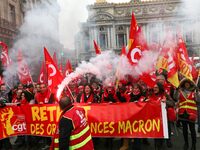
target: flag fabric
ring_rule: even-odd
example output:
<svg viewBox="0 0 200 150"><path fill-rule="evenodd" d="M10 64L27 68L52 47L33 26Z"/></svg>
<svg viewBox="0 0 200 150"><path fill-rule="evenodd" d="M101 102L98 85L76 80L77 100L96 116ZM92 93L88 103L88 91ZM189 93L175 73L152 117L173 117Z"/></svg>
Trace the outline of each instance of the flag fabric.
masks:
<svg viewBox="0 0 200 150"><path fill-rule="evenodd" d="M131 21L129 34L128 49L129 51L133 49L134 47L133 48L133 43L135 39L137 30L138 30L138 27L136 19L134 13L132 13Z"/></svg>
<svg viewBox="0 0 200 150"><path fill-rule="evenodd" d="M19 79L22 84L31 84L32 82L32 77L31 77L29 68L26 61L23 57L23 55L21 51L19 49L18 54L17 60L18 62L18 75Z"/></svg>
<svg viewBox="0 0 200 150"><path fill-rule="evenodd" d="M63 69L62 62L62 58L61 61L59 65L59 70L62 76L63 76Z"/></svg>
<svg viewBox="0 0 200 150"><path fill-rule="evenodd" d="M146 40L142 31L142 28L138 26L137 22L135 18L134 13L132 13L131 23L130 28L129 38L128 47L128 52L127 57L130 63L132 64L136 71L139 75L140 79L144 81L149 87L153 87L155 85L154 76L151 75L152 70L150 69L146 72L141 72L141 70L138 66L138 62L139 62L142 56L142 53L146 50L148 50L148 48Z"/></svg>
<svg viewBox="0 0 200 150"><path fill-rule="evenodd" d="M129 49L127 56L130 62L130 63L134 65L138 63L138 62L141 58L142 57L142 53L146 50L148 50L148 48L146 40L144 37L141 27L138 27L138 29L135 35L135 37L133 37L133 41L132 44L131 49Z"/></svg>
<svg viewBox="0 0 200 150"><path fill-rule="evenodd" d="M72 72L73 72L73 70L70 60L67 60L66 65L66 69L65 74L66 76Z"/></svg>
<svg viewBox="0 0 200 150"><path fill-rule="evenodd" d="M45 47L44 50L45 61L47 72L47 76L48 86L52 93L56 93L57 91L57 86L62 82L63 78L63 77L60 72L58 68L55 64L52 58L48 52L48 51Z"/></svg>
<svg viewBox="0 0 200 150"><path fill-rule="evenodd" d="M168 65L168 61L166 57L162 56L159 56L156 64L156 70L160 70L161 69L167 70Z"/></svg>
<svg viewBox="0 0 200 150"><path fill-rule="evenodd" d="M177 62L176 53L177 52L173 53L169 51L168 54L168 58L167 62L168 60L167 71L168 71L167 80L174 86L178 88L179 84L180 84L178 76L178 71Z"/></svg>
<svg viewBox="0 0 200 150"><path fill-rule="evenodd" d="M56 52L54 52L53 56L53 60L56 66L58 66L58 64Z"/></svg>
<svg viewBox="0 0 200 150"><path fill-rule="evenodd" d="M185 44L182 38L179 38L178 43L178 49L177 53L178 63L180 73L186 78L192 81L193 81L192 70L191 62L190 62L187 51Z"/></svg>
<svg viewBox="0 0 200 150"><path fill-rule="evenodd" d="M127 47L123 46L121 52L121 56L126 56L126 48Z"/></svg>
<svg viewBox="0 0 200 150"><path fill-rule="evenodd" d="M140 79L145 83L146 83L147 86L151 87L151 88L155 86L156 82L156 77L155 73L151 74L147 73L143 73L140 75Z"/></svg>
<svg viewBox="0 0 200 150"><path fill-rule="evenodd" d="M178 87L180 82L179 83L178 72L178 68L176 55L177 53L176 42L174 42L174 37L172 31L169 29L167 29L167 34L163 43L162 46L160 44L160 50L158 59L156 68L157 70L162 69L166 70L167 72L167 79L173 86Z"/></svg>
<svg viewBox="0 0 200 150"><path fill-rule="evenodd" d="M160 50L158 58L156 64L156 70L158 70L163 69L167 71L168 69L168 49L164 47L160 47Z"/></svg>
<svg viewBox="0 0 200 150"><path fill-rule="evenodd" d="M96 54L96 55L101 54L101 50L99 46L98 45L94 39L93 41L95 50Z"/></svg>
<svg viewBox="0 0 200 150"><path fill-rule="evenodd" d="M11 63L11 59L9 58L8 51L8 47L5 43L0 41L0 46L2 46L1 60L3 66L6 67L10 65Z"/></svg>
<svg viewBox="0 0 200 150"><path fill-rule="evenodd" d="M42 62L42 67L41 65L40 73L38 79L38 83L47 83L47 72L46 71L45 62Z"/></svg>

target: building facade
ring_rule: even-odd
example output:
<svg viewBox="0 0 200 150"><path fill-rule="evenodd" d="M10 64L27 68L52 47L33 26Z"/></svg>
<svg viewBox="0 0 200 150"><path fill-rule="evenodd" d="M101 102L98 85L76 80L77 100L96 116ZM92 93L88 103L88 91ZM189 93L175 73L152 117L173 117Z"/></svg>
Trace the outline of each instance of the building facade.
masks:
<svg viewBox="0 0 200 150"><path fill-rule="evenodd" d="M200 18L196 17L195 19L189 19L185 17L179 11L182 6L181 0L151 0L147 1L141 0L132 0L127 3L107 3L106 0L97 0L93 5L89 5L88 8L89 15L87 21L88 22L83 23L80 31L76 38L77 60L89 60L89 58L95 55L94 51L93 40L96 40L100 46L102 50L112 50L119 54L123 45L127 45L127 42L129 38L129 34L131 15L133 11L137 21L140 26L141 26L146 38L148 43L159 43L166 34L166 30L170 28L174 34L177 30L179 30L187 44L188 49L190 55L200 56L200 36L192 30L188 32L184 32L186 26L198 21L200 21Z"/></svg>
<svg viewBox="0 0 200 150"><path fill-rule="evenodd" d="M13 43L14 40L19 31L20 26L23 24L25 13L26 11L35 7L38 2L41 2L41 0L0 0L0 41L2 41L6 43L9 47L12 47ZM50 0L46 0L48 1Z"/></svg>
<svg viewBox="0 0 200 150"><path fill-rule="evenodd" d="M0 3L0 41L2 41L6 43L10 46L13 44L14 37L15 37L17 33L19 28L23 22L23 19L24 13L22 10L22 5L23 1L21 0L1 0Z"/></svg>

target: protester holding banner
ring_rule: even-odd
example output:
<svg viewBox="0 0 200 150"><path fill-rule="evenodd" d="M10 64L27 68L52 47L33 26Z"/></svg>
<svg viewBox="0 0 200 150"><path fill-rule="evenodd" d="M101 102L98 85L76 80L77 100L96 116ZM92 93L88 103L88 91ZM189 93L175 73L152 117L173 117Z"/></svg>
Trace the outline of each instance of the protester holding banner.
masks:
<svg viewBox="0 0 200 150"><path fill-rule="evenodd" d="M137 102L141 101L139 102L145 101L145 97L143 95L141 86L138 84L137 83L133 84L133 88L132 86L133 89L129 96L130 97L126 97L128 98L127 101L130 102Z"/></svg>
<svg viewBox="0 0 200 150"><path fill-rule="evenodd" d="M48 86L44 83L41 83L40 86L40 91L35 94L35 99L37 104L50 104L55 102L54 97L53 95L47 87Z"/></svg>
<svg viewBox="0 0 200 150"><path fill-rule="evenodd" d="M51 104L55 103L54 95L53 94L49 89L45 83L41 83L40 85L40 89L35 95L35 100L37 104ZM51 141L51 137L45 137L41 138L43 139L43 149L45 149L49 148L52 140Z"/></svg>
<svg viewBox="0 0 200 150"><path fill-rule="evenodd" d="M171 105L167 105L167 110L168 128L169 138L166 142L168 148L171 148L173 146L171 140L171 133L172 135L171 131L172 125L176 120L177 116L176 118L175 103L176 100L173 99L174 94L174 90L173 86L169 83L168 84L165 76L164 73L162 74L160 74L156 76L156 81L163 85L165 91L165 95L169 101L166 102L170 102L173 104Z"/></svg>
<svg viewBox="0 0 200 150"><path fill-rule="evenodd" d="M30 86L29 84L25 90L25 96L27 101L33 103L34 99L34 88L32 84L30 84Z"/></svg>
<svg viewBox="0 0 200 150"><path fill-rule="evenodd" d="M117 96L116 97L116 93L114 85L113 86L110 82L110 84L104 88L104 92L102 96L102 103L108 103L108 102L112 103L119 102L119 100Z"/></svg>
<svg viewBox="0 0 200 150"><path fill-rule="evenodd" d="M139 84L135 83L136 84L132 84L134 85L130 87L132 87L131 93L127 94L126 96L127 102L140 102L145 101L145 97L143 96L142 95L142 89ZM142 143L142 139L136 138L135 138L131 141L133 141L132 144L133 142L132 146L133 144L133 149L140 150L141 150ZM119 149L121 150L125 150L129 148L129 139L123 139L123 144L121 148Z"/></svg>
<svg viewBox="0 0 200 150"><path fill-rule="evenodd" d="M183 149L186 150L188 150L189 146L188 137L188 127L190 128L192 143L191 150L196 150L196 137L195 124L197 117L197 106L196 102L200 100L199 97L198 91L196 86L193 82L188 79L184 78L181 82L178 89L175 94L178 100L179 100L178 109L178 116L180 121L181 119L182 127L184 128L182 128L184 140L184 145Z"/></svg>
<svg viewBox="0 0 200 150"><path fill-rule="evenodd" d="M120 102L127 102L127 101L126 94L127 96L126 89L127 91L125 84L124 85L121 81L120 83L119 81L118 88L116 91L116 95Z"/></svg>
<svg viewBox="0 0 200 150"><path fill-rule="evenodd" d="M60 118L59 125L59 149L62 150L74 149L85 150L91 150L95 149L93 147L92 139L89 126L88 125L87 120L85 116L85 112L84 109L79 107L73 106L70 99L66 97L62 97L59 103L59 104L62 111L63 111ZM76 136L79 135L81 136Z"/></svg>
<svg viewBox="0 0 200 150"><path fill-rule="evenodd" d="M13 103L20 103L21 101L21 95L23 91L24 90L18 89L16 92L16 96L13 97L12 102Z"/></svg>
<svg viewBox="0 0 200 150"><path fill-rule="evenodd" d="M84 86L84 88L83 92L80 98L80 103L94 103L95 102L94 99L95 101L94 96L93 90L91 86L92 85L87 84Z"/></svg>
<svg viewBox="0 0 200 150"><path fill-rule="evenodd" d="M162 102L166 103L166 105L167 107L175 105L174 104L173 102L165 92L165 90L163 84L162 84L159 82L157 82L155 86L153 88L153 93L148 97L148 101L151 102ZM162 149L164 140L162 139L155 139L155 146L156 150L160 150Z"/></svg>
<svg viewBox="0 0 200 150"><path fill-rule="evenodd" d="M96 103L100 103L102 98L102 92L103 94L102 88L99 81L99 84L98 81L96 81L91 84L95 97L95 101Z"/></svg>

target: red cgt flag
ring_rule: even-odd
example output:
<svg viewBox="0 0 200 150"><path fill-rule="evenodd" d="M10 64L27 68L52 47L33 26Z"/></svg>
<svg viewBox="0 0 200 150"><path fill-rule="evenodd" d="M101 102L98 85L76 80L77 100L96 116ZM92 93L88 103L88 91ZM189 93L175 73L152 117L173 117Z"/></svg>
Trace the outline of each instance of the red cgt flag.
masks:
<svg viewBox="0 0 200 150"><path fill-rule="evenodd" d="M0 41L0 45L2 46L1 61L3 66L6 67L10 65L11 63L11 59L9 58L8 51L8 47L5 43Z"/></svg>
<svg viewBox="0 0 200 150"><path fill-rule="evenodd" d="M44 48L45 64L46 64L47 72L47 76L48 86L50 90L54 93L57 91L57 86L62 82L63 78L63 77L60 72L58 68L55 64L52 58L48 52L49 51L45 48Z"/></svg>
<svg viewBox="0 0 200 150"><path fill-rule="evenodd" d="M45 62L42 62L42 65L38 79L38 83L47 83L47 75L46 71Z"/></svg>
<svg viewBox="0 0 200 150"><path fill-rule="evenodd" d="M95 51L97 55L100 54L101 54L101 49L100 48L97 44L95 40L93 40Z"/></svg>
<svg viewBox="0 0 200 150"><path fill-rule="evenodd" d="M147 43L142 31L141 27L138 27L138 29L134 35L136 37L132 37L133 39L132 46L131 44L131 49L129 49L129 51L127 55L128 58L130 63L134 66L137 72L139 73L140 79L144 81L149 87L153 87L155 84L155 79L154 75L151 74L152 70L149 70L145 72L141 72L139 66L138 68L138 63L140 60L142 56L142 53L147 50L148 50L148 48Z"/></svg>
<svg viewBox="0 0 200 150"><path fill-rule="evenodd" d="M70 60L67 60L66 65L66 69L65 74L66 76L72 72L73 72L73 70Z"/></svg>
<svg viewBox="0 0 200 150"><path fill-rule="evenodd" d="M23 57L23 55L21 51L19 49L18 54L17 60L18 62L18 75L19 79L22 84L31 84L32 82L32 78L30 74L29 68L27 64L27 63Z"/></svg>
<svg viewBox="0 0 200 150"><path fill-rule="evenodd" d="M190 59L189 58L187 51L187 49L183 40L180 36L179 38L178 45L178 50L177 54L178 62L180 73L188 79L191 79L189 80L193 81L193 77L197 78L195 77L197 77L197 73L195 68Z"/></svg>
<svg viewBox="0 0 200 150"><path fill-rule="evenodd" d="M136 19L134 13L132 13L132 15L130 27L129 35L128 48L129 51L133 49L134 48L133 45L136 35L136 33L138 29L138 27Z"/></svg>
<svg viewBox="0 0 200 150"><path fill-rule="evenodd" d="M53 60L56 66L58 66L58 64L56 52L54 52L53 56Z"/></svg>
<svg viewBox="0 0 200 150"><path fill-rule="evenodd" d="M144 37L141 27L139 27L137 31L133 40L133 42L131 48L128 53L127 56L130 62L130 63L134 65L138 63L138 62L141 58L142 56L142 52L146 50L148 50L148 48L146 40Z"/></svg>

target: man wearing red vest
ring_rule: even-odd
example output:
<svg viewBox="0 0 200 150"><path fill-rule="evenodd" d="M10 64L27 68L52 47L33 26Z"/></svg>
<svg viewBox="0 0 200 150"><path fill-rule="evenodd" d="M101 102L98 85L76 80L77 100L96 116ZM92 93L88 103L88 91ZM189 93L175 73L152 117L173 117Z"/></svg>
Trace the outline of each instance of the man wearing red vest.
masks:
<svg viewBox="0 0 200 150"><path fill-rule="evenodd" d="M85 112L83 108L77 107L73 105L72 106L71 100L67 97L63 97L59 102L60 107L63 112L62 112L59 123L59 139L54 138L54 149L57 149L58 149L58 147L56 148L56 141L59 147L59 150L94 150L91 134L90 129L88 125L87 120L85 116Z"/></svg>

